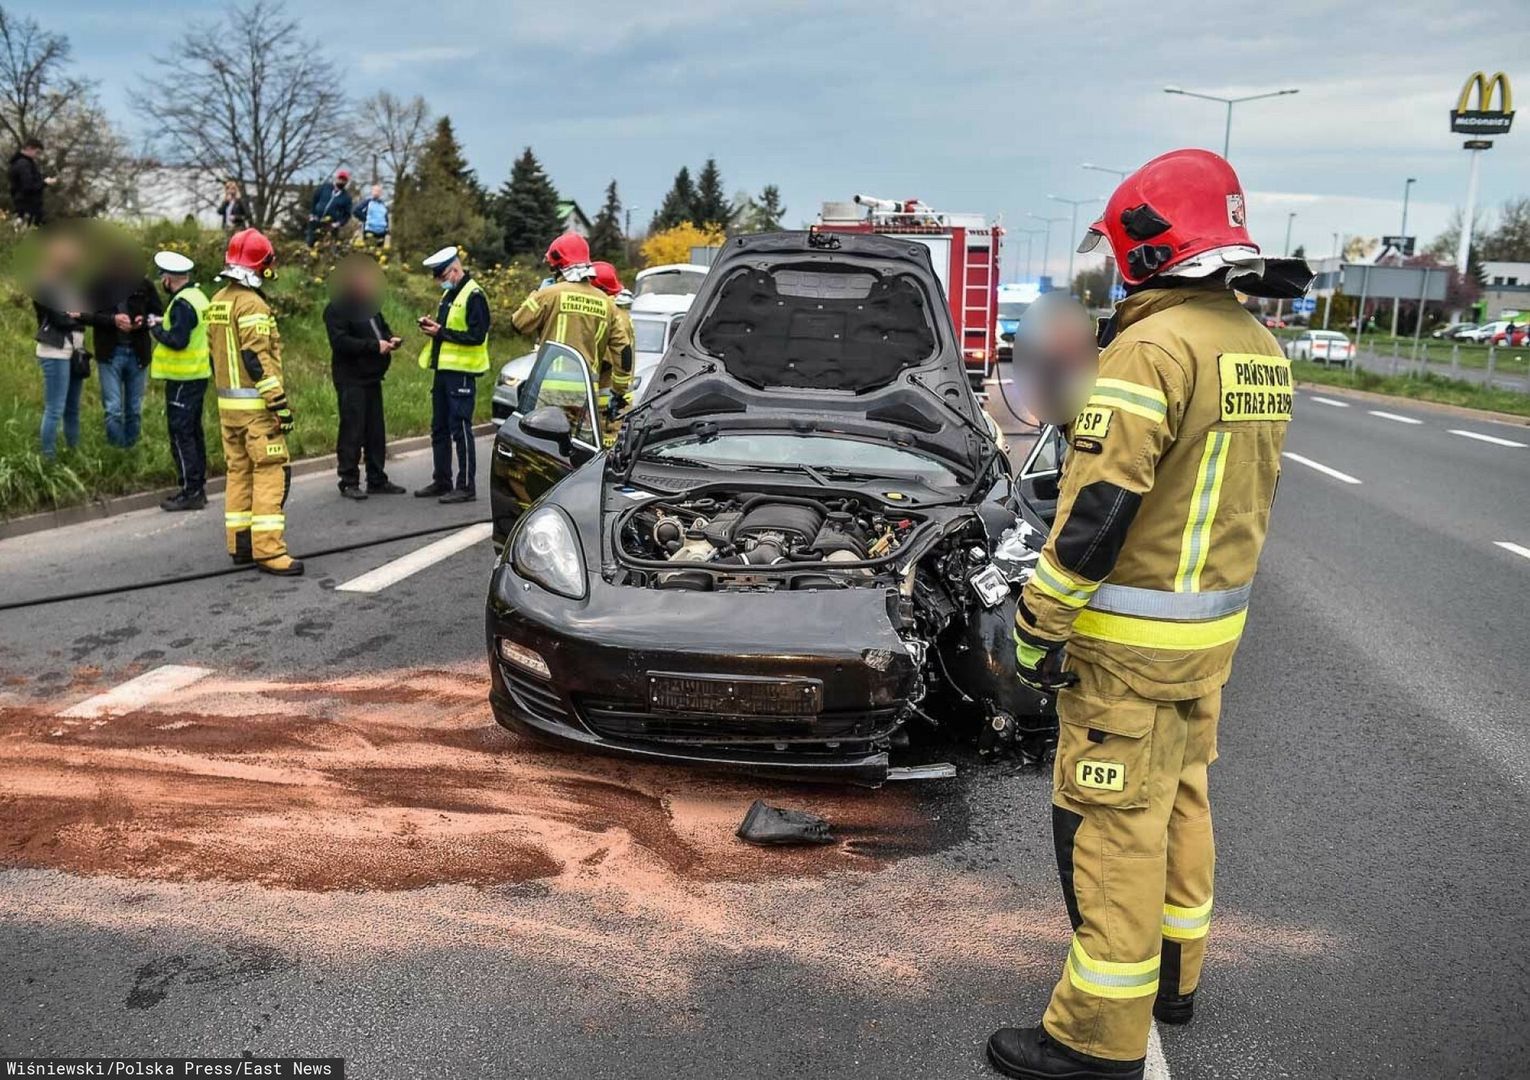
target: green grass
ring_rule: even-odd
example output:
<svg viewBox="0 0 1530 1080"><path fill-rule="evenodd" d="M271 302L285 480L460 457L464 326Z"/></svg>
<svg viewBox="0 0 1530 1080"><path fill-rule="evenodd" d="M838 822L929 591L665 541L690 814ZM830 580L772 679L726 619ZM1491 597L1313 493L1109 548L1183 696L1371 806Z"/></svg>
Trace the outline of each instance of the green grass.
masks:
<svg viewBox="0 0 1530 1080"><path fill-rule="evenodd" d="M1299 381L1362 390L1386 395L1530 417L1530 394L1499 389L1490 389L1480 385L1432 374L1420 376L1386 375L1366 371L1331 368L1304 361L1294 361L1293 372Z"/></svg>
<svg viewBox="0 0 1530 1080"><path fill-rule="evenodd" d="M81 404L81 444L71 451L60 440L57 460L49 462L40 455L41 374L34 352L35 321L20 270L19 242L7 229L0 239L0 486L0 519L122 494L174 486L175 476L165 430L163 384L150 379L144 400L141 442L129 451L106 444L98 375L94 370L84 386ZM333 453L337 422L337 404L329 373L330 355L322 320L329 266L296 249L283 248L276 279L267 285L282 337L285 386L297 420L290 442L294 458ZM414 328L417 315L435 311L440 293L428 275L385 266L388 288L383 314L406 342L396 354L383 391L390 439L429 431L431 373L418 367L416 358L425 338ZM495 328L490 335L493 369L479 384L479 419L489 419L491 383L500 363L529 349L529 343L509 330L509 313L535 282L535 272L510 268L485 271ZM132 231L132 239L147 252L171 245L190 254L201 268L221 266L222 235L167 223ZM204 416L210 475L220 475L224 468L214 400L210 389ZM211 271L198 276L210 295L215 290Z"/></svg>

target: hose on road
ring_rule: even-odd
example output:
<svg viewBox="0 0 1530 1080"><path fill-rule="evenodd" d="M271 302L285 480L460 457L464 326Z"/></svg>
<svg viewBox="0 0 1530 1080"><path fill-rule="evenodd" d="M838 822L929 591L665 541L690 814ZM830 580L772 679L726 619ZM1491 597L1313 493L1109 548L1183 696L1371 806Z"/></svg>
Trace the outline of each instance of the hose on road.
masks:
<svg viewBox="0 0 1530 1080"><path fill-rule="evenodd" d="M132 592L211 579L256 570L255 563L234 565L151 580L9 602L0 603L0 612L4 612L81 600L114 596ZM490 521L462 521L333 546L309 552L294 552L294 558L313 559L446 532L454 532Z"/></svg>

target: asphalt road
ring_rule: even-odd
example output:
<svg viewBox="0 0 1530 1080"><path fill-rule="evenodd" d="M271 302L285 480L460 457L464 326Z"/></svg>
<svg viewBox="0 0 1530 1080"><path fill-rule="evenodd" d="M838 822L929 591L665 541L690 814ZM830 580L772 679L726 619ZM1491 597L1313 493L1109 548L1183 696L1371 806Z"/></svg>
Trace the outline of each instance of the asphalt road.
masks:
<svg viewBox="0 0 1530 1080"><path fill-rule="evenodd" d="M337 1054L356 1076L675 1077L983 1077L982 1040L994 1026L1039 1015L1069 936L1050 857L1047 777L954 751L958 780L864 792L789 787L592 760L526 746L493 725L485 701L481 603L492 552L481 540L371 594L336 588L436 540L427 536L316 559L300 581L237 575L2 614L0 666L0 1051L9 1054ZM1302 392L1274 520L1226 707L1214 784L1220 862L1210 961L1194 1026L1162 1032L1156 1077L1523 1077L1530 985L1525 857L1530 819L1530 449L1453 434L1463 430L1530 445L1530 430ZM172 519L153 511L0 543L0 602L222 567L219 507ZM487 516L487 501L449 509L409 498L343 504L326 477L299 479L288 514L299 553ZM805 853L760 852L733 841L731 830L755 796L823 812L843 842ZM171 666L179 688L149 685L132 712L99 711L90 699ZM390 466L411 487L428 470L421 456Z"/></svg>

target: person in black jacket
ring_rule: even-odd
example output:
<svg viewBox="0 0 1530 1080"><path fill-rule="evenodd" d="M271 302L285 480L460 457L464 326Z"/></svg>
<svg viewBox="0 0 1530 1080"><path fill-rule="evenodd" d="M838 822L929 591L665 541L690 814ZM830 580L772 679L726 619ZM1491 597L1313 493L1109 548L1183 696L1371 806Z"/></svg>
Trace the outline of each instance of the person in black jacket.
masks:
<svg viewBox="0 0 1530 1080"><path fill-rule="evenodd" d="M54 182L54 178L45 176L36 160L44 145L37 138L28 138L12 156L8 165L8 179L12 205L16 214L24 223L35 226L43 223L45 219L43 198L46 187Z"/></svg>
<svg viewBox="0 0 1530 1080"><path fill-rule="evenodd" d="M218 206L217 210L224 232L230 235L247 227L249 218L249 210L237 181L231 179L225 182L223 199Z"/></svg>
<svg viewBox="0 0 1530 1080"><path fill-rule="evenodd" d="M402 494L405 489L389 480L384 468L386 436L385 432L382 384L394 351L402 341L392 333L380 310L382 275L374 260L361 256L344 261L338 269L335 295L323 313L332 353L332 376L338 397L339 425L337 448L339 488L342 497L364 500L369 494ZM365 458L366 490L361 489L360 461Z"/></svg>
<svg viewBox="0 0 1530 1080"><path fill-rule="evenodd" d="M319 188L313 195L305 236L306 243L312 247L322 235L332 238L347 224L352 214L353 202L348 187L350 175L347 169L339 169L334 176L333 183Z"/></svg>
<svg viewBox="0 0 1530 1080"><path fill-rule="evenodd" d="M149 315L159 315L163 306L154 284L142 275L139 255L125 245L109 251L103 270L87 291L87 308L82 321L92 327L108 444L123 449L134 447L140 437L142 402L154 345L148 327Z"/></svg>

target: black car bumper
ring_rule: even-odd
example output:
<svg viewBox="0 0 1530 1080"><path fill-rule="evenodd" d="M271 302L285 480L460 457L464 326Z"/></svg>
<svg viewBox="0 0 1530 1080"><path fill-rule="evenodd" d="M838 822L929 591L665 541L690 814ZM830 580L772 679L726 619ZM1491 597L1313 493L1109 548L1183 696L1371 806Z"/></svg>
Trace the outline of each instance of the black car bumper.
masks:
<svg viewBox="0 0 1530 1080"><path fill-rule="evenodd" d="M569 601L522 580L508 564L499 567L491 584L486 628L492 678L491 705L500 724L552 741L639 759L743 770L759 776L878 785L886 779L890 739L907 717L920 680L917 667L889 621L887 595L877 588L785 593L698 593L611 586L593 575L587 601ZM814 707L795 713L675 711L657 700L654 679L779 680L813 688ZM547 667L546 675L503 659L498 648L501 638L533 651Z"/></svg>

